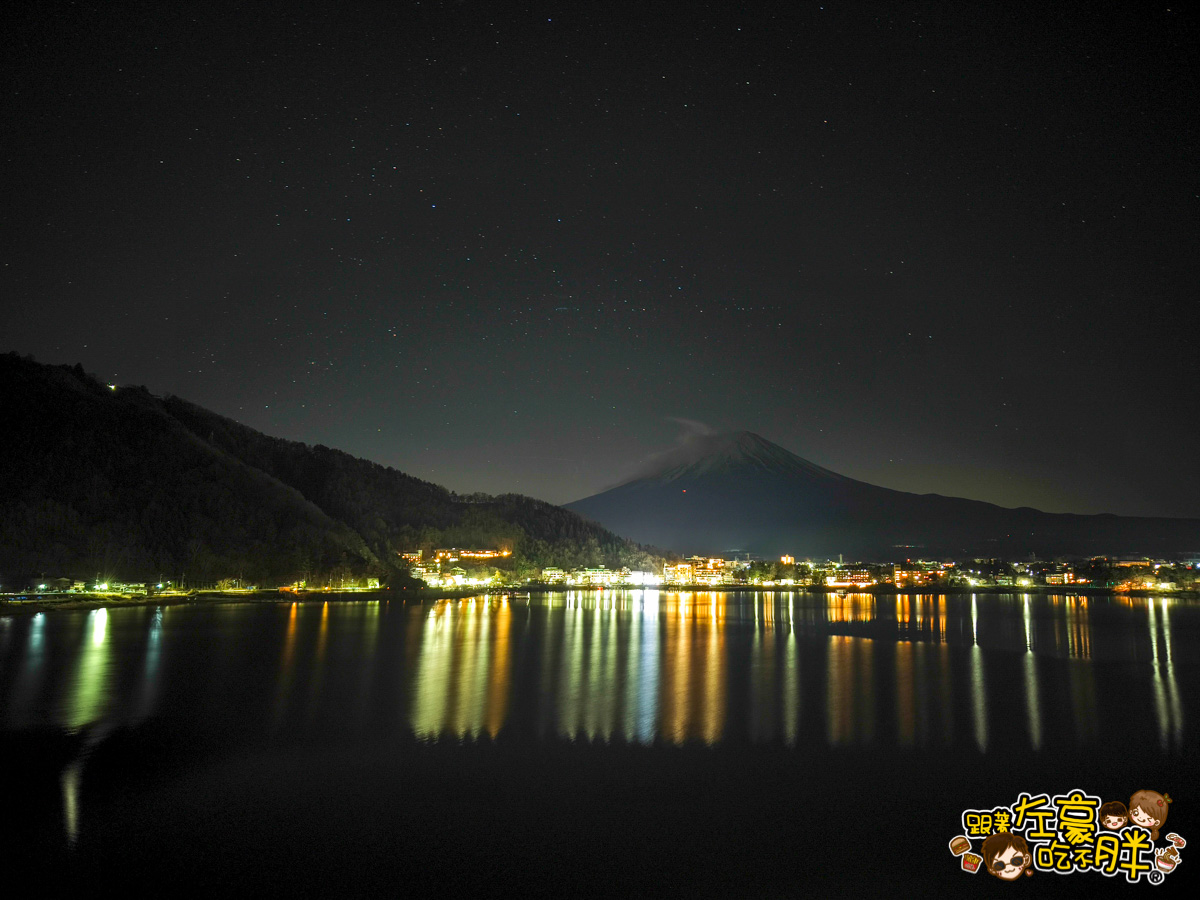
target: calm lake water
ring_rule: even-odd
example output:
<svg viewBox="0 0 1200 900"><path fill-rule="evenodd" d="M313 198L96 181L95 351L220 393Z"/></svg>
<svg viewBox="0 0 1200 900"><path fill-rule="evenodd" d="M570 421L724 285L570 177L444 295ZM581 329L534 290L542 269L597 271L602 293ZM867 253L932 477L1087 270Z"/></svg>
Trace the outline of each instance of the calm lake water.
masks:
<svg viewBox="0 0 1200 900"><path fill-rule="evenodd" d="M474 893L488 893L501 882L473 880L490 866L531 891L639 893L662 867L661 858L625 876L578 856L554 877L530 834L583 827L564 810L585 802L591 836L606 848L629 819L708 817L727 823L749 808L787 832L789 808L832 776L884 807L935 793L949 820L929 833L953 836L955 803L1008 801L997 790L1131 790L1120 778L1158 777L1177 800L1194 796L1200 606L1166 599L1024 595L903 596L591 591L415 603L392 600L151 606L0 617L0 718L9 764L29 769L28 802L37 808L20 833L36 835L36 851L76 872L113 874L114 859L165 851L165 831L179 828L214 890L262 869L262 859L243 849L232 854L210 817L240 809L237 827L271 847L293 823L305 823L300 859L326 858L312 832L352 835L358 875L379 829L415 840ZM670 885L688 894L716 884L703 856L731 854L739 888L791 894L804 873L751 886L752 839L731 825L747 846L685 842L679 853L697 857ZM481 851L449 853L429 829L480 829L481 803L495 815L518 815L502 829L520 857L500 864ZM205 869L215 842L225 847L223 861ZM425 889L449 888L425 869ZM374 890L394 883L372 867Z"/></svg>

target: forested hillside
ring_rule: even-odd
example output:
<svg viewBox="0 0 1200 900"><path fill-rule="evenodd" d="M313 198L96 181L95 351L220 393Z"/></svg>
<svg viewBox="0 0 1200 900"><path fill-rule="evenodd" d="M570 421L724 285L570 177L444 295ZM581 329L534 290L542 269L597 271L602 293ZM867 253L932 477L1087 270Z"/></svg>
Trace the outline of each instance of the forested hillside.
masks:
<svg viewBox="0 0 1200 900"><path fill-rule="evenodd" d="M542 565L647 565L651 557L645 550L561 508L517 495L463 500L441 487L330 448L272 438L175 397L158 398L142 387L104 385L77 366L46 366L12 353L0 356L0 415L7 426L0 472L0 577L37 574L134 580L185 577L197 583L232 577L264 583L325 578L341 573L394 576L402 570L399 552L423 546L503 547L514 551L505 564L520 570Z"/></svg>

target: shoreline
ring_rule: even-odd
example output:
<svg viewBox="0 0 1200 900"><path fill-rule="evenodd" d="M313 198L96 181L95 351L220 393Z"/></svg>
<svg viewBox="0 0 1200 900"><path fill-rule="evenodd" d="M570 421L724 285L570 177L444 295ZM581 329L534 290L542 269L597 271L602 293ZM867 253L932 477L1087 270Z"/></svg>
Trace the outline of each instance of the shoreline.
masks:
<svg viewBox="0 0 1200 900"><path fill-rule="evenodd" d="M1058 585L1034 585L1018 587L990 586L928 586L917 588L875 587L859 591L825 586L677 585L644 588L633 586L605 587L530 584L498 589L465 588L453 590L401 590L349 591L317 590L296 592L278 589L242 592L200 591L184 595L129 595L87 594L53 595L26 594L0 597L0 614L123 607L237 603L241 604L311 602L322 599L343 602L416 601L423 602L486 596L507 596L573 592L602 593L654 590L664 593L797 593L884 597L901 596L1015 595L1118 596L1172 599L1193 601L1200 598L1200 591L1117 590L1092 586Z"/></svg>

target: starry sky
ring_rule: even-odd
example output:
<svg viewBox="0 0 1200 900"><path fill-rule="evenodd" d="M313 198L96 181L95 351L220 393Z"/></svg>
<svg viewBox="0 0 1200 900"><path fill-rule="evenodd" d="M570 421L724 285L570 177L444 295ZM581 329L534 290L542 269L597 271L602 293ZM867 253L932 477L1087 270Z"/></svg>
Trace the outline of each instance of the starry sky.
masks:
<svg viewBox="0 0 1200 900"><path fill-rule="evenodd" d="M913 3L690 4L687 14L578 0L570 3L42 3L4 14L0 160L0 347L189 399L273 435L340 448L460 491L521 492L562 504L613 485L687 434L706 429L748 428L829 469L889 487L1065 511L1200 517L1200 474L1195 451L1200 195L1197 160L1197 14L1167 5L979 4L984 9Z"/></svg>

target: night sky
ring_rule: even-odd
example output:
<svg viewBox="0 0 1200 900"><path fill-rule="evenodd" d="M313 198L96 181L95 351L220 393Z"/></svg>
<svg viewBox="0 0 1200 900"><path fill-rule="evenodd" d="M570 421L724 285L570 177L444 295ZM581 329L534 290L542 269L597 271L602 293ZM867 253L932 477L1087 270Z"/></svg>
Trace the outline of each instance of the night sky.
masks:
<svg viewBox="0 0 1200 900"><path fill-rule="evenodd" d="M1200 469L1193 435L1199 405L1197 19L1194 10L1138 3L1117 14L1091 5L753 4L635 12L613 3L26 4L3 15L0 240L0 347L189 399L273 435L336 447L462 491L522 492L561 504L609 487L691 430L748 428L829 469L889 487L1065 511L1200 516Z"/></svg>

